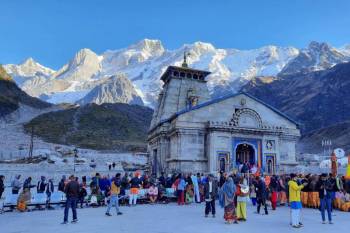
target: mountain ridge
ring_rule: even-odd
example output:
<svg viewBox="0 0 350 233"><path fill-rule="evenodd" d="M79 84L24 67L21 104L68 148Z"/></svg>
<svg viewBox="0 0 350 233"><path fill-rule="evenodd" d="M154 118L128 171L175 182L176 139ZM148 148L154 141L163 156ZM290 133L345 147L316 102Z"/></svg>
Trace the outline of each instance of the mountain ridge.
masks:
<svg viewBox="0 0 350 233"><path fill-rule="evenodd" d="M303 123L302 128L305 133L345 121L350 120L350 95L345 92L350 86L350 62L348 62L335 65L335 66L326 70L313 71L308 73L298 73L286 75L279 77L257 77L253 79L242 88L243 91L247 92L260 99L266 102L292 117Z"/></svg>
<svg viewBox="0 0 350 233"><path fill-rule="evenodd" d="M65 102L74 103L85 97L95 87L102 84L111 76L121 74L128 78L145 105L152 107L157 99L162 83L159 78L169 65L182 65L184 51L189 53L187 60L190 67L207 70L211 72L208 78L208 86L213 97L232 92L236 92L244 85L256 76L271 76L286 75L300 72L303 73L330 68L336 64L348 61L350 57L350 46L345 46L339 49L334 48L326 43L311 42L307 48L299 49L289 46L285 47L270 45L255 49L245 50L240 50L232 48L217 48L210 43L198 41L191 44L185 44L178 48L173 50L166 49L160 40L144 39L125 48L114 50L108 50L98 55L90 49L86 48L79 50L68 63L58 70L48 74L39 73L33 77L26 76L15 78L19 86L30 95L42 98L52 103L58 103ZM11 73L16 65L5 65L5 69ZM131 88L125 92L131 92Z"/></svg>

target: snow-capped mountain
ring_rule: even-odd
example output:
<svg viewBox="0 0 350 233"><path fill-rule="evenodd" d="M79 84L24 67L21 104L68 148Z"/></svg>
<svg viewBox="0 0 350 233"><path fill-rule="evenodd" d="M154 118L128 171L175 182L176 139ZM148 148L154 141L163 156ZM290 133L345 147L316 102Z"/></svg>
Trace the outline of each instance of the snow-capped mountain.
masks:
<svg viewBox="0 0 350 233"><path fill-rule="evenodd" d="M308 72L327 69L332 67L337 64L349 61L349 54L346 53L346 49L343 50L334 48L325 43L313 42L309 44L308 48L301 50L298 56L286 65L282 70L281 74L291 74L301 72L307 73Z"/></svg>
<svg viewBox="0 0 350 233"><path fill-rule="evenodd" d="M346 44L348 45L345 45L340 48L339 49L340 52L346 56L350 57L350 44Z"/></svg>
<svg viewBox="0 0 350 233"><path fill-rule="evenodd" d="M101 84L95 87L82 99L77 102L82 105L90 103L102 104L105 103L125 103L132 104L143 105L143 102L141 98L137 93L133 85L129 79L124 75L117 75L109 78Z"/></svg>
<svg viewBox="0 0 350 233"><path fill-rule="evenodd" d="M22 63L17 65L13 64L10 64L4 65L4 69L13 77L17 84L21 85L25 82L34 78L47 78L51 76L55 71L42 65L37 62L32 58L28 58Z"/></svg>
<svg viewBox="0 0 350 233"><path fill-rule="evenodd" d="M53 103L68 102L74 103L84 98L94 88L102 85L106 82L106 86L110 86L109 77L122 74L130 80L136 91L146 105L150 106L154 104L162 85L160 79L161 75L169 65L181 65L184 52L189 53L188 60L189 67L207 70L212 72L208 77L208 84L211 94L215 95L223 90L238 91L240 87L256 76L275 76L282 71L287 72L292 72L310 67L314 70L327 68L341 62L347 61L348 56L346 47L338 50L323 43L312 42L308 48L301 50L291 47L266 46L261 48L249 50L225 49L215 48L211 43L197 42L190 44L186 44L175 50L166 50L159 40L145 39L126 48L115 50L109 50L99 55L88 49L81 49L69 62L56 72L51 71L47 76L37 76L19 84L25 91L31 95L39 97ZM108 94L118 89L108 89ZM5 66L6 70L11 72L10 66ZM28 73L21 73L25 78ZM99 98L102 100L111 98ZM119 93L114 93L117 97Z"/></svg>
<svg viewBox="0 0 350 233"><path fill-rule="evenodd" d="M63 80L68 83L73 82L79 82L90 81L96 75L101 71L101 67L100 63L101 59L98 55L89 49L85 48L79 51L69 63L65 65L58 71L53 75L52 80L56 79L57 80Z"/></svg>

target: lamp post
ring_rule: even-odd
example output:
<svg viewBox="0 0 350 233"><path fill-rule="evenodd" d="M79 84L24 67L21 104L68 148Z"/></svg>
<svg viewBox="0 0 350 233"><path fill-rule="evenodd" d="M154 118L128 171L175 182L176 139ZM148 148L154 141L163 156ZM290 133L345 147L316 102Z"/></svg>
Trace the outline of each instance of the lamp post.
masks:
<svg viewBox="0 0 350 233"><path fill-rule="evenodd" d="M76 158L78 157L77 153L78 155L78 149L76 148L73 150L74 154L74 158L73 165L74 173L75 175L76 167Z"/></svg>
<svg viewBox="0 0 350 233"><path fill-rule="evenodd" d="M323 159L327 159L329 157L327 156L326 155L326 151L329 155L331 151L332 141L329 139L324 139L322 140L323 154ZM328 150L327 152L327 148L328 146Z"/></svg>

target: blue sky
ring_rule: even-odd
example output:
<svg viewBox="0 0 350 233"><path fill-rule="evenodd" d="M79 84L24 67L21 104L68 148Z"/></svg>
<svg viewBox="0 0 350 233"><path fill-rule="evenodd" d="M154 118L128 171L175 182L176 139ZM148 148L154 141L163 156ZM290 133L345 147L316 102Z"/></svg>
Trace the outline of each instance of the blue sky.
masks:
<svg viewBox="0 0 350 233"><path fill-rule="evenodd" d="M87 47L98 53L111 49L123 48L144 38L160 39L166 48L171 49L179 47L185 43L191 43L199 40L212 43L217 48L229 48L248 49L270 44L285 46L291 45L300 48L305 47L312 40L327 42L335 46L340 46L350 42L350 1L346 0L175 0L43 0L0 0L0 63L19 63L28 57L32 57L44 65L57 69L67 62L79 49Z"/></svg>

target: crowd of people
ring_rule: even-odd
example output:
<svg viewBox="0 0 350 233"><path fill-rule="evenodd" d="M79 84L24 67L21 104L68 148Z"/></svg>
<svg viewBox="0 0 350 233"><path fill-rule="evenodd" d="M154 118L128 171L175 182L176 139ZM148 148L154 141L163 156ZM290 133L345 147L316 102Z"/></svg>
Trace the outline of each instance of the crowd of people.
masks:
<svg viewBox="0 0 350 233"><path fill-rule="evenodd" d="M300 212L302 207L319 208L321 213L322 223L326 224L326 214L327 212L328 223L333 225L332 217L333 207L343 211L350 211L350 181L345 179L345 177L339 177L331 174L311 175L298 175L294 174L278 176L274 175L261 177L252 175L248 178L247 176L241 176L233 174L233 175L226 177L223 174L220 179L220 183L223 183L222 190L219 200L221 205L225 208L225 213L224 218L229 223L238 223L239 220L246 221L246 202L251 201L253 205L257 207L256 213L260 213L261 207L264 207L264 214L269 215L268 206L270 205L272 210L276 210L278 205L286 205L290 206L291 212L291 226L295 228L303 227L300 217ZM249 184L249 191L246 190Z"/></svg>
<svg viewBox="0 0 350 233"><path fill-rule="evenodd" d="M121 203L130 206L135 206L139 201L140 196L144 197L142 201L152 204L169 202L171 198L176 199L179 206L195 203L205 203L204 215L215 217L216 213L216 208L215 204L217 199L224 210L224 220L229 224L247 220L247 203L251 202L256 208L256 213L260 214L262 208L264 216L269 214L269 209L274 210L280 206L289 206L291 215L290 223L292 227L298 228L303 226L300 217L300 212L303 207L320 208L322 223L326 223L326 213L329 225L333 223L332 216L333 207L345 211L350 211L350 180L330 174L312 175L298 175L294 174L284 175L261 176L256 174L242 173L227 174L222 172L218 175L210 174L173 174L167 175L163 173L158 177L139 172L121 174L117 173L114 177L104 176L97 172L91 179L84 176L80 179L72 175L67 179L64 175L58 184L57 190L65 193L66 199L63 224L68 222L68 212L71 207L73 214L73 222L77 222L77 207L83 208L87 199L90 206L106 206L106 216L112 216L111 210L114 205L118 216L122 214L119 207ZM36 185L32 184L31 176L21 182L21 176L17 175L11 183L12 194L19 194L17 209L21 211L26 210L26 204L31 198L31 189L36 188L36 193L46 193L48 201L46 206L50 208L50 196L55 190L54 180L42 176ZM4 190L4 176L0 176L0 198ZM167 190L172 190L170 197Z"/></svg>

